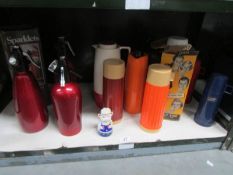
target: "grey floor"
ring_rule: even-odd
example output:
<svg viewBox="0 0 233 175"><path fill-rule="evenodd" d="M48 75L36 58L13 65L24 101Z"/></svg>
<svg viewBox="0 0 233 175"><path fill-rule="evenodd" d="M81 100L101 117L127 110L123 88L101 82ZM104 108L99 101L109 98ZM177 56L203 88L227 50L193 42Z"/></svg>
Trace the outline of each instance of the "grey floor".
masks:
<svg viewBox="0 0 233 175"><path fill-rule="evenodd" d="M143 157L136 157L120 159L89 161L62 163L51 164L19 166L7 167L0 168L0 175L8 175L12 174L23 175L31 174L39 175L43 174L70 175L76 174L77 175L92 175L96 174L107 175L123 174L126 175L130 174L137 175L190 175L198 174L209 175L233 175L233 153L227 151L213 150L208 151L203 151L193 152L179 153L158 155Z"/></svg>

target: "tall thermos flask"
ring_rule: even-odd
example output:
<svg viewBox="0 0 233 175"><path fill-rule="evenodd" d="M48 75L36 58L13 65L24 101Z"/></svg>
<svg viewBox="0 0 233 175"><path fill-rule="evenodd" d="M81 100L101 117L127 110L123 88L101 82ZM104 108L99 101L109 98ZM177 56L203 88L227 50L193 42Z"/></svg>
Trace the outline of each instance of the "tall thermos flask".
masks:
<svg viewBox="0 0 233 175"><path fill-rule="evenodd" d="M131 53L128 57L126 69L125 82L125 87L124 104L124 108L128 113L132 114L136 114L141 112L142 103L144 90L145 84L146 76L148 65L148 56L140 51L136 51Z"/></svg>
<svg viewBox="0 0 233 175"><path fill-rule="evenodd" d="M58 65L53 65L53 67L58 69L59 75L59 82L54 85L52 89L51 94L53 105L53 107L57 121L57 123L60 133L66 136L71 136L76 134L80 132L81 130L81 123L82 103L82 99L81 92L77 83L71 82L70 79L69 73L67 69L66 56L66 44L64 40L64 38L58 38L58 46L60 43L60 46L58 50L58 54L59 60L57 61Z"/></svg>
<svg viewBox="0 0 233 175"><path fill-rule="evenodd" d="M171 68L168 66L160 64L151 64L148 69L148 71L145 88L144 93L142 108L142 110L140 120L140 125L143 130L150 132L154 132L160 129L161 128L165 110L168 95L171 76Z"/></svg>
<svg viewBox="0 0 233 175"><path fill-rule="evenodd" d="M124 84L125 64L124 60L118 59L108 59L104 61L103 88L103 103L104 107L107 107L111 109L113 113L112 118L113 123L115 124L121 121L123 112L123 104Z"/></svg>
<svg viewBox="0 0 233 175"><path fill-rule="evenodd" d="M126 49L130 54L131 49L130 47L124 46L120 46L115 43L109 42L105 42L100 44L94 45L93 46L95 49L94 71L94 96L96 105L101 108L103 105L103 62L107 59L112 59L112 58L116 59L120 59L121 57L121 50Z"/></svg>
<svg viewBox="0 0 233 175"><path fill-rule="evenodd" d="M210 79L209 79L205 88L202 96L197 110L194 118L195 122L203 126L211 126L214 122L217 111L224 93L225 88L228 80L227 76L221 74L215 73L211 75Z"/></svg>
<svg viewBox="0 0 233 175"><path fill-rule="evenodd" d="M13 68L14 72L13 85L13 94L14 108L22 128L26 132L31 133L39 131L43 129L47 125L48 121L47 113L47 109L45 105L40 92L39 87L35 79L32 74L28 71L27 66L27 60L33 61L32 60L29 55L23 52L19 46L13 46L10 58L9 59L9 63Z"/></svg>

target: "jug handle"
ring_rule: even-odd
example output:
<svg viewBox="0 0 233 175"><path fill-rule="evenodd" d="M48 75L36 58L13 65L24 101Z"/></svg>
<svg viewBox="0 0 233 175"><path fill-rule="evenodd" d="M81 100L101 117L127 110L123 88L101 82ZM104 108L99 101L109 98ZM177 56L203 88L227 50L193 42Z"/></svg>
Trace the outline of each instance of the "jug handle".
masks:
<svg viewBox="0 0 233 175"><path fill-rule="evenodd" d="M129 55L131 52L131 47L127 46L120 46L120 50L126 49L127 50L128 50Z"/></svg>

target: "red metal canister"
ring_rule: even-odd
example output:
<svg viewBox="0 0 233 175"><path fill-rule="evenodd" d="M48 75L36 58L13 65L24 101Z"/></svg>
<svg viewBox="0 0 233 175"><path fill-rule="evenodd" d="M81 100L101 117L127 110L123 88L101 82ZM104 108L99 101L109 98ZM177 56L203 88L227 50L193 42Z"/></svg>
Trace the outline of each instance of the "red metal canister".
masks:
<svg viewBox="0 0 233 175"><path fill-rule="evenodd" d="M68 72L67 67L66 58L67 60L66 51L66 46L64 38L59 38L58 42L59 50L58 48L59 66L58 64L59 72L59 83L55 84L52 89L51 93L53 105L54 110L57 121L57 123L60 133L66 136L71 136L76 134L80 132L81 130L81 123L82 103L82 99L81 92L79 88L78 84L75 83L70 81L69 70Z"/></svg>
<svg viewBox="0 0 233 175"><path fill-rule="evenodd" d="M67 136L71 136L76 134L80 132L81 130L81 121L82 105L82 101L81 92L79 89L78 85L75 83L67 83L63 86L59 84L55 84L53 88L51 93L55 114L57 121L57 123L59 130L63 135Z"/></svg>
<svg viewBox="0 0 233 175"><path fill-rule="evenodd" d="M36 81L31 73L27 71L26 66L26 59L22 51L19 46L14 46L12 49L12 54L9 60L10 65L12 66L14 70L13 89L13 98L15 111L20 122L21 126L25 132L31 133L36 132L41 130L47 125L48 121L47 114L47 110L41 95L38 84L37 85Z"/></svg>
<svg viewBox="0 0 233 175"><path fill-rule="evenodd" d="M48 121L47 114L46 106L44 104L43 100L39 91L39 86L38 86L33 78L29 73L25 72L20 72L15 75L13 85L13 94L15 109L15 111L18 117L20 123L24 131L30 133L36 132L41 130L46 126Z"/></svg>

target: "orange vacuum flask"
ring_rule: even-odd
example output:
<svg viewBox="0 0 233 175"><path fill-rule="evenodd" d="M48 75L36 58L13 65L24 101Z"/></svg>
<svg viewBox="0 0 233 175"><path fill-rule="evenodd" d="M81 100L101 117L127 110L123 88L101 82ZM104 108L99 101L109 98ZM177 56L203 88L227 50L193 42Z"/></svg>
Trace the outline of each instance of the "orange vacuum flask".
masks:
<svg viewBox="0 0 233 175"><path fill-rule="evenodd" d="M139 51L133 53L128 56L126 71L125 84L125 89L124 104L124 108L128 113L132 114L136 114L141 112L142 103L144 90L148 63L148 56Z"/></svg>
<svg viewBox="0 0 233 175"><path fill-rule="evenodd" d="M144 93L140 122L140 126L146 131L150 132L154 132L160 129L161 128L165 110L168 95L169 91L169 87L171 75L171 68L168 66L160 64L151 64L148 69L148 71L145 88Z"/></svg>

